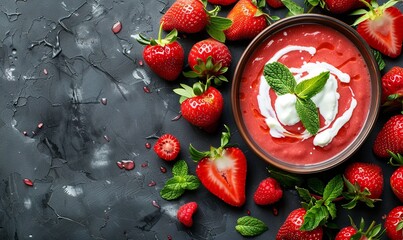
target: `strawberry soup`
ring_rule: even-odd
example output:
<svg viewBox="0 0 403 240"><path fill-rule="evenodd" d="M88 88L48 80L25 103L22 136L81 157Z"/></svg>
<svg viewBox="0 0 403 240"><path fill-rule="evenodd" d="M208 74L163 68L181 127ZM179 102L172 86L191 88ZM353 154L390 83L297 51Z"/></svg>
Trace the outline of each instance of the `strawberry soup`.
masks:
<svg viewBox="0 0 403 240"><path fill-rule="evenodd" d="M262 150L278 161L294 165L306 165L319 164L337 155L350 146L361 132L369 114L371 102L371 83L370 72L366 62L354 43L341 33L333 28L321 24L311 23L288 27L271 35L260 44L248 58L240 78L238 100L239 110L244 126L250 137ZM306 130L295 110L295 98L288 94L278 95L269 85L264 76L264 65L274 62L278 62L286 66L298 82L326 71L330 73L326 83L321 91L311 98L319 112L319 130L316 134L312 134Z"/></svg>

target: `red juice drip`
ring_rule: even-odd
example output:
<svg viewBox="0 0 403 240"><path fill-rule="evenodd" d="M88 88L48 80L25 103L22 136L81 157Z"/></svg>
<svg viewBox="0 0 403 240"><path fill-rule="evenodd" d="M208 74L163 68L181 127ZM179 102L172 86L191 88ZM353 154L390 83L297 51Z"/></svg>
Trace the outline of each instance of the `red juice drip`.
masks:
<svg viewBox="0 0 403 240"><path fill-rule="evenodd" d="M33 186L33 184L32 180L31 180L27 178L26 178L24 179L23 180L24 184L28 186Z"/></svg>
<svg viewBox="0 0 403 240"><path fill-rule="evenodd" d="M118 160L117 165L120 169L131 170L135 168L135 164L133 160L121 160L123 161L119 161Z"/></svg>
<svg viewBox="0 0 403 240"><path fill-rule="evenodd" d="M152 204L153 206L157 208L160 208L160 206L155 199L154 201L153 199Z"/></svg>
<svg viewBox="0 0 403 240"><path fill-rule="evenodd" d="M107 105L107 98L101 98L101 102L103 105Z"/></svg>
<svg viewBox="0 0 403 240"><path fill-rule="evenodd" d="M138 63L140 66L143 66L143 61L141 60L139 60Z"/></svg>
<svg viewBox="0 0 403 240"><path fill-rule="evenodd" d="M161 165L160 170L162 173L166 173L167 171L168 170L164 167L162 166Z"/></svg>
<svg viewBox="0 0 403 240"><path fill-rule="evenodd" d="M144 86L143 89L145 93L149 93L152 91L146 86Z"/></svg>
<svg viewBox="0 0 403 240"><path fill-rule="evenodd" d="M151 145L148 141L146 144L145 142L145 147L148 149L152 148L151 147Z"/></svg>
<svg viewBox="0 0 403 240"><path fill-rule="evenodd" d="M103 136L106 141L109 142L110 142L110 138L106 135Z"/></svg>
<svg viewBox="0 0 403 240"><path fill-rule="evenodd" d="M150 187L152 187L156 185L156 182L152 180L151 180L148 185Z"/></svg>
<svg viewBox="0 0 403 240"><path fill-rule="evenodd" d="M122 25L120 21L116 22L112 27L112 32L115 34L119 33L121 31L122 27Z"/></svg>
<svg viewBox="0 0 403 240"><path fill-rule="evenodd" d="M274 207L273 206L272 211L274 216L277 216L278 214L278 209Z"/></svg>
<svg viewBox="0 0 403 240"><path fill-rule="evenodd" d="M143 168L148 167L148 162L145 162L141 164L142 169Z"/></svg>
<svg viewBox="0 0 403 240"><path fill-rule="evenodd" d="M40 123L36 126L40 129L42 129L44 125L42 122Z"/></svg>
<svg viewBox="0 0 403 240"><path fill-rule="evenodd" d="M249 217L251 215L251 211L248 209L247 208L247 212L246 212Z"/></svg>

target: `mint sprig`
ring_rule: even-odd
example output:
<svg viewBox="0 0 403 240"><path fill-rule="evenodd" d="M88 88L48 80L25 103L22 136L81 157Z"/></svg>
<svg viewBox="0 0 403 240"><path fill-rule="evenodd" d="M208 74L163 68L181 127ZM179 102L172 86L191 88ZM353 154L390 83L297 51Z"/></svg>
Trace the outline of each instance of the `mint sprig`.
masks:
<svg viewBox="0 0 403 240"><path fill-rule="evenodd" d="M278 95L293 94L297 97L296 106L296 110L303 125L310 134L315 135L319 130L320 126L319 117L319 113L316 106L311 98L321 91L325 85L330 75L330 71L323 72L316 76L306 80L297 83L291 71L284 65L278 62L265 64L264 71L264 77L269 85Z"/></svg>
<svg viewBox="0 0 403 240"><path fill-rule="evenodd" d="M342 195L343 187L344 187L343 178L339 175L330 180L326 185L323 192L323 198L319 199L314 198L307 189L297 187L297 191L304 202L302 202L302 205L307 211L304 217L304 222L300 229L305 231L309 231L313 230L319 226L325 225L329 218L335 219L337 210L334 202L332 202Z"/></svg>
<svg viewBox="0 0 403 240"><path fill-rule="evenodd" d="M242 236L246 237L250 237L259 235L268 230L268 228L266 224L260 220L256 218L248 216L245 216L238 219L235 228Z"/></svg>
<svg viewBox="0 0 403 240"><path fill-rule="evenodd" d="M200 181L196 176L192 175L188 175L188 167L187 163L183 160L178 160L173 167L172 171L173 177L168 180L163 187L160 192L161 197L166 200L172 200L176 199L182 195L186 190L196 190L200 185Z"/></svg>

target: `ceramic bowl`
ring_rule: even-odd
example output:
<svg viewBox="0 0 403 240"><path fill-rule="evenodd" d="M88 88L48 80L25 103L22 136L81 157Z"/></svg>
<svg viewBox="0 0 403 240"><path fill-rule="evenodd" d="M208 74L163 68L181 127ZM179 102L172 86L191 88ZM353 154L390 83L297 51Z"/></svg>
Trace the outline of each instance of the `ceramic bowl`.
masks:
<svg viewBox="0 0 403 240"><path fill-rule="evenodd" d="M347 24L332 17L316 14L306 14L283 19L271 25L254 38L243 53L238 63L234 74L231 92L231 100L234 118L241 135L247 144L261 159L274 166L290 172L305 174L327 170L349 159L363 144L374 126L379 112L381 91L380 82L380 73L371 49L355 30ZM361 89L355 89L355 93L365 92L366 96L363 101L359 100L356 108L358 112L353 112L352 117L341 129L332 142L323 147L318 146L298 147L303 142L309 141L313 137L295 141L294 137L290 142L284 138L274 137L270 134L271 128L266 125L266 119L262 114L258 101L254 99L260 90L259 79L263 81L259 74L263 69L266 63L265 54L272 56L276 50L277 45L290 41L286 44L305 44L293 37L292 32L297 32L306 28L315 29L324 27L346 38L342 41L336 35L334 39L324 37L323 44L316 48L318 55L321 50L323 54L317 59L327 61L338 67L343 71L351 67L357 69L349 71L351 87L361 81L367 84L367 90ZM355 62L356 58L344 60L351 49L343 46L343 41L349 41L358 51L359 63ZM278 155L267 145L275 145L280 144L283 157ZM303 62L314 61L315 55L305 55L300 57ZM368 70L365 76L356 73L360 68ZM338 81L340 91L349 85ZM312 157L311 155L320 156L316 151L324 153L327 157ZM287 53L278 59L287 62ZM355 123L355 116L361 117L362 121ZM344 139L348 139L343 146L338 143ZM295 151L305 152L293 157ZM315 30L305 34L316 34ZM343 111L339 109L340 115ZM344 98L342 94L340 99Z"/></svg>

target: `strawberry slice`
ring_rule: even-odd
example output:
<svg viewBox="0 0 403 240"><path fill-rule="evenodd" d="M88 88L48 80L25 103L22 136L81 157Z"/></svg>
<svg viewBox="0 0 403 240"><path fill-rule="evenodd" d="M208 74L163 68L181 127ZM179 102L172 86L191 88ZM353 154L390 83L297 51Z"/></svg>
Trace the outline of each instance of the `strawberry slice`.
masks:
<svg viewBox="0 0 403 240"><path fill-rule="evenodd" d="M157 141L154 146L154 150L158 156L162 159L166 161L171 161L175 159L178 155L180 151L180 143L178 139L174 136L170 134L163 134Z"/></svg>
<svg viewBox="0 0 403 240"><path fill-rule="evenodd" d="M375 1L371 1L371 4L364 2L368 7L369 11L362 9L356 11L351 14L356 15L363 15L352 25L357 25L357 31L367 42L371 47L392 58L395 58L400 55L402 47L403 37L403 31L400 29L403 25L403 16L399 9L392 6L399 1L392 0L380 6Z"/></svg>
<svg viewBox="0 0 403 240"><path fill-rule="evenodd" d="M229 127L225 126L227 131L222 133L221 142L221 146L218 148L211 147L210 151L202 152L198 151L190 144L189 149L192 159L199 162L196 171L196 173L203 185L213 194L228 204L233 206L240 207L245 203L245 188L247 168L247 164L245 156L240 148L232 147L226 147L229 141L230 135Z"/></svg>

